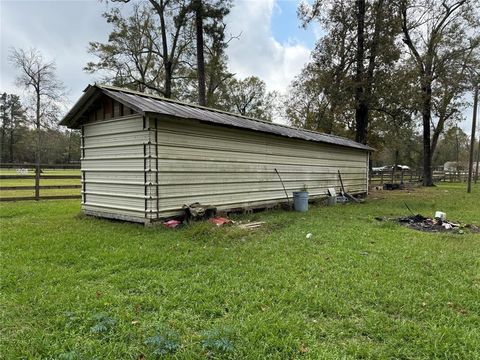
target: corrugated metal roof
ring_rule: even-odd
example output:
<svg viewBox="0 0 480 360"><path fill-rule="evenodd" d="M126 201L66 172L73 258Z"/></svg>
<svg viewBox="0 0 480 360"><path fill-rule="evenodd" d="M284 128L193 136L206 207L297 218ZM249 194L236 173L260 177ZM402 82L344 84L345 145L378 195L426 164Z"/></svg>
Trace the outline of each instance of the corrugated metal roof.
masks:
<svg viewBox="0 0 480 360"><path fill-rule="evenodd" d="M242 116L196 105L188 104L147 94L137 92L125 89L102 85L95 85L87 87L82 97L59 124L74 128L81 124L75 123L79 117L79 113L85 112L85 108L91 97L97 94L102 93L126 105L143 114L148 113L173 116L177 118L192 119L222 125L269 133L281 136L325 143L367 150L374 150L370 147L356 142L352 140L341 137L287 126Z"/></svg>

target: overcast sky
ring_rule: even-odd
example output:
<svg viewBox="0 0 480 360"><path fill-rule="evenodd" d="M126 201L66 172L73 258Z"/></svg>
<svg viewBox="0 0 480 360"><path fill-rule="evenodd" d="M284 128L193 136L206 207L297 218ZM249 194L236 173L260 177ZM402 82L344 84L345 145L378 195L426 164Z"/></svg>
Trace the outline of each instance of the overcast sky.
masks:
<svg viewBox="0 0 480 360"><path fill-rule="evenodd" d="M108 4L95 0L64 0L60 1L36 0L0 0L1 8L1 77L0 86L2 91L17 91L14 80L17 72L7 60L10 47L25 48L35 47L43 53L46 59L54 59L57 64L59 78L70 88L70 96L72 100L77 99L88 83L95 81L95 77L81 70L92 57L86 52L90 41L106 41L111 28L101 16ZM254 75L258 76L266 82L269 89L284 91L290 82L308 60L316 39L314 29L304 30L300 28L296 16L297 1L253 0L236 2L228 19L228 32L234 35L241 35L238 40L234 39L230 44L228 51L230 70L240 77Z"/></svg>
<svg viewBox="0 0 480 360"><path fill-rule="evenodd" d="M15 93L22 93L15 86L16 69L12 67L8 60L9 49L13 47L26 48L34 47L41 51L47 60L55 60L59 77L69 89L69 98L72 103L78 99L86 85L95 81L95 76L85 73L82 69L88 61L93 59L87 52L88 42L93 41L106 41L111 28L100 15L107 9L107 3L96 0L0 0L0 45L1 57L0 90ZM268 89L285 92L289 84L309 59L311 50L321 33L320 27L312 27L306 30L300 28L296 13L298 0L235 0L233 9L227 20L229 33L236 35L241 34L240 39L231 41L228 51L230 70L241 78L252 75L256 75L266 82ZM462 124L462 128L469 131L471 115L471 108L465 114L469 120Z"/></svg>

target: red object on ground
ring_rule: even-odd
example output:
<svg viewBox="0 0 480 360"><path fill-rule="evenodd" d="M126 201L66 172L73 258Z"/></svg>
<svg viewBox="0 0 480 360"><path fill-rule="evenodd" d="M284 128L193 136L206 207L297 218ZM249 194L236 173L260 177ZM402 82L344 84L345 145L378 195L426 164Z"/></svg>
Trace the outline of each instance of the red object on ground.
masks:
<svg viewBox="0 0 480 360"><path fill-rule="evenodd" d="M230 220L226 218L221 217L217 217L215 218L211 218L208 220L212 223L218 225L216 226L221 226L225 224L231 223L231 220Z"/></svg>
<svg viewBox="0 0 480 360"><path fill-rule="evenodd" d="M178 227L181 223L181 221L175 220L170 220L165 222L164 221L163 225L168 228L174 228Z"/></svg>

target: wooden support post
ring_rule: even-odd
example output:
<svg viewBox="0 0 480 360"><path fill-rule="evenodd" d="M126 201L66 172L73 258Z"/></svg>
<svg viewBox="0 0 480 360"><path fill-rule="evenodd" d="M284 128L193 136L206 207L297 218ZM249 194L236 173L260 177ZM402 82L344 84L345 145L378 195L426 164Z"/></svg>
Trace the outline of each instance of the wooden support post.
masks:
<svg viewBox="0 0 480 360"><path fill-rule="evenodd" d="M36 201L40 200L40 170L41 172L40 164L37 162L35 166L35 199Z"/></svg>

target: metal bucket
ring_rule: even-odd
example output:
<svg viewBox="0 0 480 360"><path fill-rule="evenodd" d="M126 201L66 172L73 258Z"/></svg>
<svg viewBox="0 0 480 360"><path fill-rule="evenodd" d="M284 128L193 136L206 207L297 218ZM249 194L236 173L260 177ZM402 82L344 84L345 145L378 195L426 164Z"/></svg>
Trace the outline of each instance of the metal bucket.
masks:
<svg viewBox="0 0 480 360"><path fill-rule="evenodd" d="M335 196L330 196L328 197L327 197L326 201L326 205L329 206L335 206L337 203L337 197Z"/></svg>
<svg viewBox="0 0 480 360"><path fill-rule="evenodd" d="M308 192L302 191L300 192L293 192L294 205L294 209L295 211L304 212L308 211Z"/></svg>

